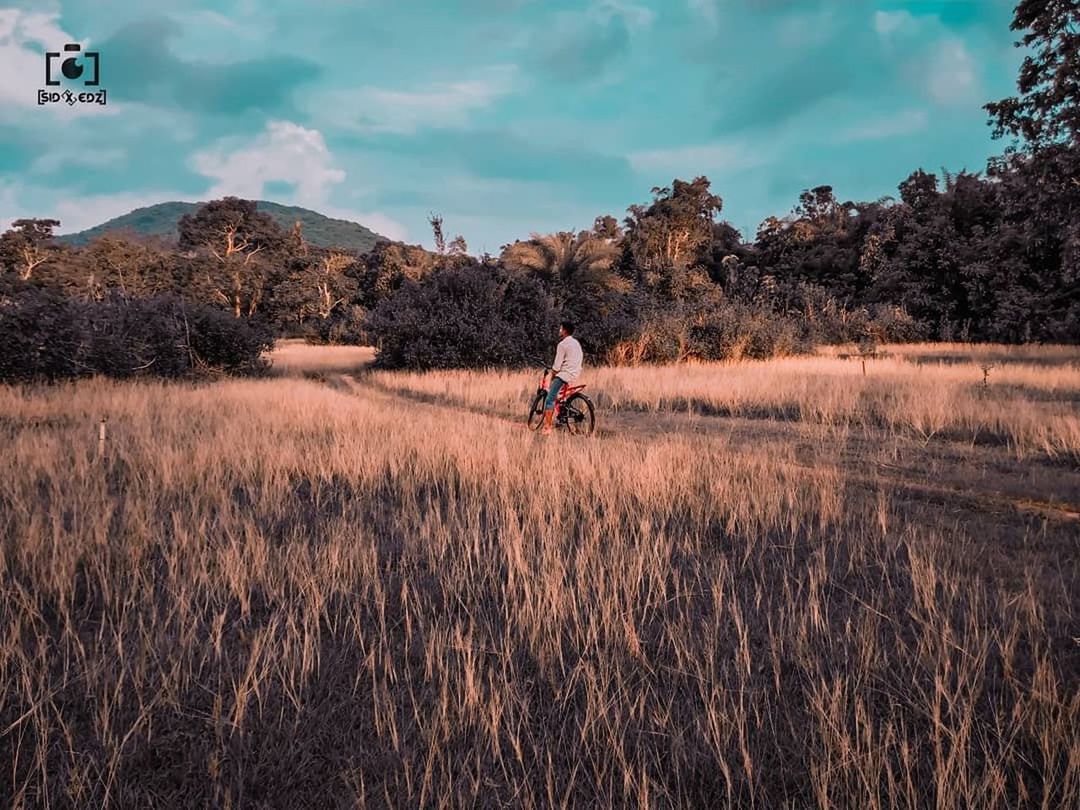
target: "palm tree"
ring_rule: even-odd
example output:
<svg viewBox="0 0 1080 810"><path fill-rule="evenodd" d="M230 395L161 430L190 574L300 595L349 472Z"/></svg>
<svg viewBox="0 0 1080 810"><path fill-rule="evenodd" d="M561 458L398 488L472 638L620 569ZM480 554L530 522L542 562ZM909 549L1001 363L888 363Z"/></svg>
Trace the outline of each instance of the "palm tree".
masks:
<svg viewBox="0 0 1080 810"><path fill-rule="evenodd" d="M628 283L612 270L620 251L619 245L588 230L577 233L566 232L544 235L533 233L528 241L518 241L506 247L502 254L502 262L509 270L529 273L548 282L557 282L565 287L598 292L622 288Z"/></svg>

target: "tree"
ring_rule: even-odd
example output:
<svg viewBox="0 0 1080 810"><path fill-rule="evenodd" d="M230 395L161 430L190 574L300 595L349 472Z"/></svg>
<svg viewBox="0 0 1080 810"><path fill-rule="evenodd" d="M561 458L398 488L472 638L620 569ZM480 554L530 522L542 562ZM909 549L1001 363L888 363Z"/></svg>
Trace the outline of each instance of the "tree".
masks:
<svg viewBox="0 0 1080 810"><path fill-rule="evenodd" d="M512 271L527 273L550 285L555 285L571 295L601 292L608 289L621 289L625 283L612 270L619 253L618 247L595 231L566 232L544 235L534 233L528 241L519 241L505 247L501 256L501 263Z"/></svg>
<svg viewBox="0 0 1080 810"><path fill-rule="evenodd" d="M462 256L467 255L467 242L461 234L457 235L447 245L443 229L443 218L439 215L431 214L429 218L437 253L441 256Z"/></svg>
<svg viewBox="0 0 1080 810"><path fill-rule="evenodd" d="M632 205L625 221L628 242L634 263L638 269L646 275L646 282L656 283L658 276L669 274L673 269L690 267L699 262L710 242L716 217L722 209L723 200L711 192L709 179L697 176L691 183L675 179L670 188L653 188L654 199L648 206Z"/></svg>
<svg viewBox="0 0 1080 810"><path fill-rule="evenodd" d="M938 199L938 179L936 175L927 173L920 168L912 174L899 185L900 196L903 203L916 211L924 211Z"/></svg>
<svg viewBox="0 0 1080 810"><path fill-rule="evenodd" d="M309 318L328 319L357 297L360 285L353 272L359 263L356 256L337 250L319 250L294 260L287 278L276 290L279 303L293 314L297 322L302 323Z"/></svg>
<svg viewBox="0 0 1080 810"><path fill-rule="evenodd" d="M1011 29L1025 32L1018 45L1028 49L1016 82L1019 95L986 105L996 137L1013 136L1004 156L990 163L991 176L1001 184L1005 226L1019 254L1025 257L1030 273L1041 289L1034 294L1042 300L1034 323L1027 323L1037 337L1056 340L1080 340L1080 0L1021 0L1015 10Z"/></svg>
<svg viewBox="0 0 1080 810"><path fill-rule="evenodd" d="M52 255L49 246L53 236L53 229L61 224L58 219L16 219L12 224L12 228L0 236L0 264L17 274L21 280L30 280L37 268L47 262Z"/></svg>
<svg viewBox="0 0 1080 810"><path fill-rule="evenodd" d="M181 218L178 227L180 249L202 255L204 260L196 265L197 275L209 297L229 308L237 318L244 316L251 317L257 312L269 288L273 286L273 271L282 264L282 255L286 240L280 228L270 216L257 210L257 202L228 197L207 204Z"/></svg>
<svg viewBox="0 0 1080 810"><path fill-rule="evenodd" d="M127 297L148 297L172 290L175 286L169 267L169 257L161 250L137 240L113 235L104 235L93 240L69 260L72 270L68 274L68 284L78 296L101 301L112 289Z"/></svg>
<svg viewBox="0 0 1080 810"><path fill-rule="evenodd" d="M799 222L806 223L812 227L811 233L819 234L830 231L839 231L845 228L854 207L852 203L841 203L836 199L832 186L823 185L802 192L799 203L794 212Z"/></svg>
<svg viewBox="0 0 1080 810"><path fill-rule="evenodd" d="M837 200L831 186L823 185L802 192L797 205L786 218L770 217L759 227L751 259L762 281L771 276L776 285L774 304L781 310L788 309L798 297L802 285L809 284L825 289L844 306L855 306L870 283L865 265L862 261L863 239L887 206L884 201L857 205ZM759 286L757 294L765 292Z"/></svg>
<svg viewBox="0 0 1080 810"><path fill-rule="evenodd" d="M390 295L406 281L418 281L430 274L440 262L439 256L417 245L407 245L396 242L379 242L371 252L362 258L363 267L359 271L361 305L368 308L374 307L377 303Z"/></svg>
<svg viewBox="0 0 1080 810"><path fill-rule="evenodd" d="M986 105L998 138L1008 134L1022 139L1035 153L1059 144L1080 147L1080 0L1020 0L1015 9L1011 30L1026 32L1018 44L1029 50L1020 69L1017 85L1020 95Z"/></svg>
<svg viewBox="0 0 1080 810"><path fill-rule="evenodd" d="M605 215L596 217L593 228L593 232L597 237L605 240L611 243L621 240L623 235L617 219L609 215Z"/></svg>

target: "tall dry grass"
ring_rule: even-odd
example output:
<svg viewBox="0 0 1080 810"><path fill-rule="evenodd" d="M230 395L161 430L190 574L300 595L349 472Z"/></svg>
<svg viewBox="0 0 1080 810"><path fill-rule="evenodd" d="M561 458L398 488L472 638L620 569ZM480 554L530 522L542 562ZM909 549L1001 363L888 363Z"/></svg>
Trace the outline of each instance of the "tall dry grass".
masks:
<svg viewBox="0 0 1080 810"><path fill-rule="evenodd" d="M338 345L314 345L300 339L279 340L269 357L271 363L270 374L277 376L286 376L354 373L362 369L374 360L375 352L371 347Z"/></svg>
<svg viewBox="0 0 1080 810"><path fill-rule="evenodd" d="M0 434L10 466L0 483L0 804L13 807L640 806L870 807L1064 807L1080 800L1075 628L1076 558L1049 577L1034 536L1016 562L1021 587L961 564L979 548L960 523L947 532L907 524L884 494L848 490L836 470L798 467L787 444L763 442L754 454L735 454L722 436L546 442L504 421L409 401L362 382L342 391L299 378L190 386L90 382L44 389L0 388ZM95 458L97 419L109 415L106 459Z"/></svg>
<svg viewBox="0 0 1080 810"><path fill-rule="evenodd" d="M1004 444L1020 460L1034 455L1080 461L1080 365L1012 362L993 367L986 378L978 360L914 363L897 357L867 361L865 374L861 362L834 356L655 367L587 368L582 380L603 407L616 411L675 412L689 411L714 415L800 421L819 426L868 429L906 435L927 441L940 438L976 443ZM376 373L373 378L378 385L510 414L524 413L539 376L536 372L490 372L450 371L425 374Z"/></svg>

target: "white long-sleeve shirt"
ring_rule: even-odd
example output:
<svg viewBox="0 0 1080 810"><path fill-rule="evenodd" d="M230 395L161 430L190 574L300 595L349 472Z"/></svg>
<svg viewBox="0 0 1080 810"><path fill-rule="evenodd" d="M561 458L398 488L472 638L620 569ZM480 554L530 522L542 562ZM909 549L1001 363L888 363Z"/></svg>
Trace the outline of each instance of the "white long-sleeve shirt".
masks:
<svg viewBox="0 0 1080 810"><path fill-rule="evenodd" d="M568 383L574 383L581 374L583 361L583 352L579 342L572 336L567 336L560 341L557 347L554 363L552 367L554 374Z"/></svg>

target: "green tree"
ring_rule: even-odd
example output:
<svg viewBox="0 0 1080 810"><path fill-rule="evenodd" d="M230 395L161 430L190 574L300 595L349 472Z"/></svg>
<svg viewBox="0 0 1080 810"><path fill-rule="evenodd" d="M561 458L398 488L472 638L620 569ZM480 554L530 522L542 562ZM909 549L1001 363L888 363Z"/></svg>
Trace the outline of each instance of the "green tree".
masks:
<svg viewBox="0 0 1080 810"><path fill-rule="evenodd" d="M544 235L534 233L528 241L519 241L505 247L500 258L501 263L512 271L529 273L548 285L555 284L573 295L596 293L609 289L621 289L625 282L614 273L614 264L619 255L618 245L594 231L566 232Z"/></svg>
<svg viewBox="0 0 1080 810"><path fill-rule="evenodd" d="M257 313L279 279L284 261L283 250L288 241L281 229L270 216L257 210L255 202L229 197L202 205L196 212L183 216L178 225L180 249L189 252L197 260L193 266L195 278L203 296L229 308L235 317L252 316Z"/></svg>
<svg viewBox="0 0 1080 810"><path fill-rule="evenodd" d="M16 273L21 280L32 280L36 270L49 261L55 254L51 244L54 228L60 225L59 220L26 218L15 220L10 229L0 236L0 265L9 271Z"/></svg>
<svg viewBox="0 0 1080 810"><path fill-rule="evenodd" d="M301 324L312 318L325 321L335 316L357 298L360 286L355 274L358 264L357 256L338 250L315 250L292 261L288 275L275 291L276 302L279 307L288 311L296 322Z"/></svg>
<svg viewBox="0 0 1080 810"><path fill-rule="evenodd" d="M672 283L673 271L690 269L701 264L710 248L716 218L722 209L723 200L712 192L707 177L698 177L690 182L675 179L671 187L653 188L654 199L649 205L632 205L625 221L629 256L641 282L650 288L679 286Z"/></svg>
<svg viewBox="0 0 1080 810"><path fill-rule="evenodd" d="M1029 149L1037 152L1056 146L1080 146L1080 0L1019 0L1010 29L1025 32L1019 44L1028 50L1019 72L1017 84L1019 95L986 105L998 138L1007 134L1023 141Z"/></svg>
<svg viewBox="0 0 1080 810"><path fill-rule="evenodd" d="M1015 8L1012 30L1025 32L1018 45L1028 49L1017 78L1018 95L987 105L995 136L1013 138L1002 158L991 163L991 175L1002 185L1005 231L1015 243L1012 255L1023 255L1029 268L1027 275L1039 286L1033 295L1040 300L1027 324L1036 338L1058 340L1080 340L1080 0L1021 0ZM1021 304L1009 301L1009 309L1014 312Z"/></svg>

